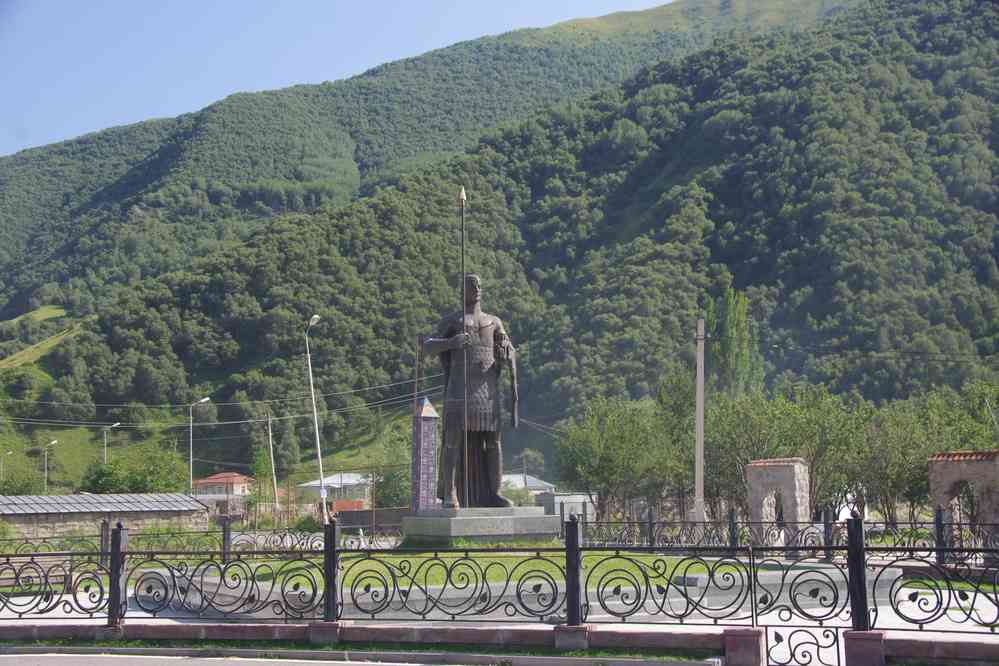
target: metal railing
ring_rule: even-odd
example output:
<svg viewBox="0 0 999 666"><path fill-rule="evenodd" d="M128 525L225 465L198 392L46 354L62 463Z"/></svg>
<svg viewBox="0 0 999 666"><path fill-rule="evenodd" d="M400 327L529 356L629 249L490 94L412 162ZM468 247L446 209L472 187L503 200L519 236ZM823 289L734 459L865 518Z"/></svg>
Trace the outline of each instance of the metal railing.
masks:
<svg viewBox="0 0 999 666"><path fill-rule="evenodd" d="M742 546L799 548L812 550L847 545L846 522L833 522L828 513L822 521L798 523L792 522L753 522L736 520L733 512L726 521L701 522L613 521L581 521L583 542L588 546L711 547L734 549ZM962 553L984 549L999 549L999 524L944 522L942 512L938 511L933 522L891 523L880 521L865 521L865 542L874 545L917 550L924 553L944 549L953 549L952 558L966 559Z"/></svg>
<svg viewBox="0 0 999 666"><path fill-rule="evenodd" d="M19 553L0 556L0 620L100 618L113 627L130 620L225 621L256 622L357 619L387 621L498 622L522 621L572 625L612 622L670 625L752 626L765 628L772 663L800 663L809 652L817 663L838 663L841 631L877 629L994 634L999 626L999 549L927 547L923 544L867 545L870 526L859 519L848 520L841 543L806 545L701 544L689 545L587 545L580 520L566 520L564 546L549 548L347 548L339 526L333 521L317 541L273 548L178 550L135 543L121 525L112 531L108 551Z"/></svg>

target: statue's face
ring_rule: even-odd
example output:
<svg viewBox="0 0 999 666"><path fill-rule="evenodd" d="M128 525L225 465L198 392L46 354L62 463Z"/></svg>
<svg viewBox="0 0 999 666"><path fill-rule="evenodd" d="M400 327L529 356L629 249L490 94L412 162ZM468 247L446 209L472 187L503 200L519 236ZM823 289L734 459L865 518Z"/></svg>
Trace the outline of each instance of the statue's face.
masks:
<svg viewBox="0 0 999 666"><path fill-rule="evenodd" d="M466 277L465 290L465 299L466 305L470 306L475 304L480 301L482 292L481 287L481 281L477 276L471 275Z"/></svg>

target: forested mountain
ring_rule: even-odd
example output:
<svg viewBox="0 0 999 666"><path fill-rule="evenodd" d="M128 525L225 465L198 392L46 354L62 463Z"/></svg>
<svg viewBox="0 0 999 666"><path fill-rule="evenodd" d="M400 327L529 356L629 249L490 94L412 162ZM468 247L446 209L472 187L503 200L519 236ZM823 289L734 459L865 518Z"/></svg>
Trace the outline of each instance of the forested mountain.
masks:
<svg viewBox="0 0 999 666"><path fill-rule="evenodd" d="M350 79L260 93L233 95L196 113L96 133L73 140L0 158L0 313L16 316L43 302L64 305L77 314L92 311L109 284L133 283L146 276L183 268L191 258L216 252L228 242L243 239L274 212L311 210L350 202L362 187L469 147L483 130L622 81L643 66L705 47L715 38L737 39L775 28L798 28L837 12L856 0L680 0L658 9L569 22L544 29L526 30L465 42L417 57L383 65Z"/></svg>
<svg viewBox="0 0 999 666"><path fill-rule="evenodd" d="M314 311L324 318L312 336L327 441L338 442L346 411L396 390L358 395L345 391L412 377L414 339L455 303L457 262L456 192L462 184L469 193L469 266L484 276L486 308L502 316L520 349L527 415L561 416L600 394L653 394L665 368L689 356L695 317L730 285L746 294L759 328L770 382L802 377L878 401L905 396L926 386L995 377L999 338L999 223L997 216L996 104L999 91L999 17L991 2L902 0L852 11L813 31L728 44L644 70L624 85L484 135L469 154L424 168L337 210L275 216L247 242L230 246L182 270L143 280L99 311L93 327L61 345L46 361L59 384L38 395L49 403L185 403L211 393L221 422L266 413L303 415L302 325ZM53 404L41 407L50 418L139 420L142 411Z"/></svg>

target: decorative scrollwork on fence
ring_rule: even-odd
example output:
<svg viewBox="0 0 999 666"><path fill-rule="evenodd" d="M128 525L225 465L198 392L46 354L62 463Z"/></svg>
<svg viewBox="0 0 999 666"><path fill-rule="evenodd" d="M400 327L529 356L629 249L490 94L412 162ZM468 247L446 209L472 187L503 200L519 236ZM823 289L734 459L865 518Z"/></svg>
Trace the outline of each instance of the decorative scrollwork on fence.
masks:
<svg viewBox="0 0 999 666"><path fill-rule="evenodd" d="M840 665L839 630L835 628L807 627L767 627L767 663L771 666L836 666Z"/></svg>
<svg viewBox="0 0 999 666"><path fill-rule="evenodd" d="M940 564L930 559L916 556L896 556L878 563L873 576L871 606L872 626L887 629L927 629L939 631L977 631L986 630L994 633L999 627L999 552L991 551L980 559L990 562L988 566Z"/></svg>
<svg viewBox="0 0 999 666"><path fill-rule="evenodd" d="M362 551L343 557L339 591L338 616L392 619L487 619L494 620L531 619L541 620L565 612L565 574L562 562L541 552L506 559L485 553L414 553L396 554Z"/></svg>
<svg viewBox="0 0 999 666"><path fill-rule="evenodd" d="M6 539L0 540L0 554L11 554L22 555L52 553L80 553L89 555L100 551L100 535L78 535L76 536L59 536L36 538Z"/></svg>
<svg viewBox="0 0 999 666"><path fill-rule="evenodd" d="M59 553L54 555L37 555L29 558L7 557L0 564L0 617L39 618L48 615L55 619L63 619L67 616L79 616L92 617L105 613L109 599L108 572L90 553Z"/></svg>
<svg viewBox="0 0 999 666"><path fill-rule="evenodd" d="M583 522L583 543L592 546L621 545L645 545L647 541L646 531L647 525L631 521L623 521L605 522Z"/></svg>
<svg viewBox="0 0 999 666"><path fill-rule="evenodd" d="M623 621L648 622L710 622L747 620L752 617L750 598L752 571L748 561L732 557L685 556L671 557L650 550L646 552L637 551L589 551L584 554L585 577L584 581L585 599L582 612L591 621L599 621L599 614Z"/></svg>
<svg viewBox="0 0 999 666"><path fill-rule="evenodd" d="M805 622L827 625L850 626L849 576L844 564L834 561L805 558L790 560L774 558L764 558L754 562L756 616L761 624L771 623L790 624Z"/></svg>
<svg viewBox="0 0 999 666"><path fill-rule="evenodd" d="M180 559L175 553L166 558L152 554L130 557L127 584L130 591L128 613L158 617L235 619L299 619L313 617L322 609L324 585L322 561L304 558L301 553L290 559L287 552L252 552L253 559L238 558L223 563L215 553L190 554Z"/></svg>
<svg viewBox="0 0 999 666"><path fill-rule="evenodd" d="M271 531L254 531L234 533L231 538L231 550L236 551L272 551L277 550L294 551L318 551L323 549L323 534L290 530L273 530Z"/></svg>
<svg viewBox="0 0 999 666"><path fill-rule="evenodd" d="M400 528L378 528L374 530L365 530L360 528L347 533L343 533L341 537L341 547L348 550L381 549L396 548L402 541L403 536ZM320 548L322 542L320 537Z"/></svg>
<svg viewBox="0 0 999 666"><path fill-rule="evenodd" d="M655 525L655 547L666 548L684 546L715 546L724 547L730 545L730 537L728 525L720 523L707 523L690 522L686 523L659 523Z"/></svg>
<svg viewBox="0 0 999 666"><path fill-rule="evenodd" d="M148 552L153 551L180 551L195 552L214 551L221 552L224 534L220 531L191 531L189 532L141 532L130 534L128 540L128 550Z"/></svg>

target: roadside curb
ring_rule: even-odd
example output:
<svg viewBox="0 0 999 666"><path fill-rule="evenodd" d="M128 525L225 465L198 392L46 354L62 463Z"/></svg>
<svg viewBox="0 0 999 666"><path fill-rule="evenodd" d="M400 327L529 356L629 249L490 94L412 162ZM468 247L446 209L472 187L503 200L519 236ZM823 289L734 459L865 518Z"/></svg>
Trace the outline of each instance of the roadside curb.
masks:
<svg viewBox="0 0 999 666"><path fill-rule="evenodd" d="M328 650L296 650L233 648L136 648L45 646L18 646L14 647L0 647L0 655L40 655L45 654L82 655L143 656L217 658L291 659L295 660L375 662L383 663L488 666L634 666L641 664L668 664L672 666L721 666L725 662L721 657L698 660L664 662L658 659L591 657L562 657L556 656L502 655L427 651L411 652Z"/></svg>

